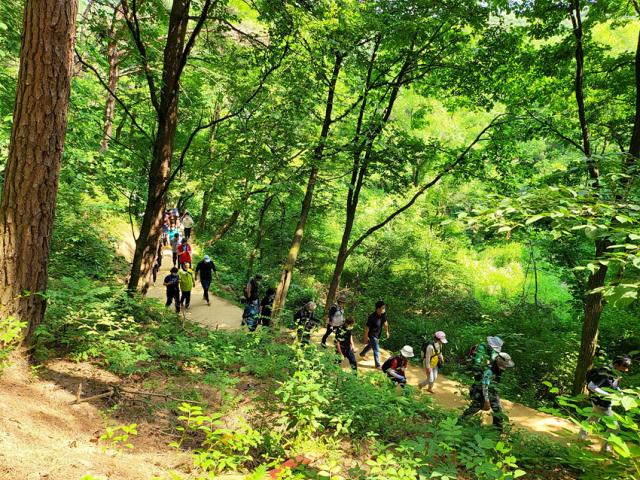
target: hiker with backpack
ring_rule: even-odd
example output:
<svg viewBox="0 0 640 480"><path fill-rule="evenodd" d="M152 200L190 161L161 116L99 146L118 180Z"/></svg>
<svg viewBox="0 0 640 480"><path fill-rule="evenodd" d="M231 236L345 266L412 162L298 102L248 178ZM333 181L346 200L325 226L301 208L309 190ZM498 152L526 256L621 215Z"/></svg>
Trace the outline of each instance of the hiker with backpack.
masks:
<svg viewBox="0 0 640 480"><path fill-rule="evenodd" d="M296 328L298 341L303 345L305 345L309 343L312 331L314 330L318 323L315 318L315 311L317 307L316 303L312 301L309 301L300 309L294 314L294 324Z"/></svg>
<svg viewBox="0 0 640 480"><path fill-rule="evenodd" d="M179 285L180 279L178 275L178 268L174 266L170 269L170 274L165 277L163 284L166 288L166 305L167 310L175 301L176 314L180 312L180 290Z"/></svg>
<svg viewBox="0 0 640 480"><path fill-rule="evenodd" d="M341 328L345 322L344 315L344 308L346 301L346 295L342 294L338 298L337 302L330 309L328 314L327 329L321 341L321 346L326 348L326 343L329 337L332 333L336 333L336 341L337 339L337 329Z"/></svg>
<svg viewBox="0 0 640 480"><path fill-rule="evenodd" d="M611 391L621 391L619 384L621 377L620 373L624 373L628 372L632 362L630 357L626 356L615 357L613 363L607 366L595 367L589 370L586 375L586 381L592 406L593 415L588 418L587 423L594 424L600 421L602 417L613 417L611 395ZM583 427L579 433L579 437L582 441L587 439L588 433ZM606 441L602 448L603 453L610 451L610 446ZM617 422L614 422L617 428Z"/></svg>
<svg viewBox="0 0 640 480"><path fill-rule="evenodd" d="M260 304L260 319L259 323L265 327L271 327L272 308L276 293L276 289L270 286L266 291L264 296Z"/></svg>
<svg viewBox="0 0 640 480"><path fill-rule="evenodd" d="M486 339L486 343L482 342L472 347L467 354L467 360L470 365L475 380L477 380L483 375L486 368L489 365L495 360L502 349L504 342L500 337L494 336L488 336Z"/></svg>
<svg viewBox="0 0 640 480"><path fill-rule="evenodd" d="M248 325L250 331L254 331L257 327L260 309L259 292L259 284L262 279L262 275L257 274L249 280L245 286L243 293L245 306L242 318L242 324Z"/></svg>
<svg viewBox="0 0 640 480"><path fill-rule="evenodd" d="M336 346L338 354L342 357L347 358L353 371L357 372L357 363L355 355L355 346L353 340L352 331L356 322L352 317L348 317L344 323L344 325L335 330ZM340 364L341 357L338 362Z"/></svg>
<svg viewBox="0 0 640 480"><path fill-rule="evenodd" d="M382 371L394 382L399 384L403 389L408 381L407 380L405 371L408 365L408 360L414 356L413 347L406 345L400 350L400 354L387 359L382 366Z"/></svg>
<svg viewBox="0 0 640 480"><path fill-rule="evenodd" d="M178 248L180 243L180 239L179 234L177 231L170 236L170 243L172 251L172 256L173 266L176 267L178 260ZM173 230L170 231L173 232Z"/></svg>
<svg viewBox="0 0 640 480"><path fill-rule="evenodd" d="M360 358L365 358L369 350L373 349L374 355L375 368L380 368L379 347L379 339L383 326L385 330L387 340L389 337L389 330L388 321L386 315L386 305L384 301L381 300L376 303L374 312L369 315L365 329L363 341L366 345L360 354Z"/></svg>
<svg viewBox="0 0 640 480"><path fill-rule="evenodd" d="M492 409L493 425L498 431L502 432L506 415L503 413L499 395L498 386L500 382L503 371L515 365L509 354L500 351L485 369L480 379L475 381L470 390L471 403L467 409L462 413L462 420L464 420L481 410L487 411Z"/></svg>
<svg viewBox="0 0 640 480"><path fill-rule="evenodd" d="M191 264L192 258L191 260L191 255L192 249L188 242L186 238L183 238L180 244L177 249L178 258L179 266L185 263Z"/></svg>
<svg viewBox="0 0 640 480"><path fill-rule="evenodd" d="M212 277L214 273L218 279L218 274L215 265L209 256L210 255L204 255L203 260L198 263L195 270L195 280L197 281L199 275L203 291L203 298L209 307L211 305L209 297L209 289L211 285L212 281Z"/></svg>
<svg viewBox="0 0 640 480"><path fill-rule="evenodd" d="M424 343L422 349L422 360L426 375L426 379L419 383L419 388L423 388L428 385L427 391L430 393L434 393L433 388L438 375L438 370L444 362L444 358L442 352L443 344L449 343L443 331L436 331L432 339Z"/></svg>
<svg viewBox="0 0 640 480"><path fill-rule="evenodd" d="M182 294L180 299L180 303L184 306L187 311L190 307L191 293L195 282L194 281L193 271L189 262L183 262L178 272L180 288Z"/></svg>
<svg viewBox="0 0 640 480"><path fill-rule="evenodd" d="M194 221L188 211L184 211L186 212L182 218L182 223L184 230L184 237L188 240L190 239L191 231L194 224Z"/></svg>

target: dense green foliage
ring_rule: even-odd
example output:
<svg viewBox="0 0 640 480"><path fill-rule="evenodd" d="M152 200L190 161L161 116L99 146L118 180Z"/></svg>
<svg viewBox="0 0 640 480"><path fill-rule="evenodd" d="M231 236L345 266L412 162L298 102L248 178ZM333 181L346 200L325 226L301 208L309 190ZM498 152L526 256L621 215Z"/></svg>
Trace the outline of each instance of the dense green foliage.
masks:
<svg viewBox="0 0 640 480"><path fill-rule="evenodd" d="M331 354L291 348L287 336L206 331L170 316L154 301L130 297L123 288L128 265L116 251L126 233L137 231L148 194L147 179L157 118L147 83L160 81L170 2L140 1L141 37L149 53L145 59L132 40L131 25L113 11L121 3L110 0L82 5L67 133L53 237L46 319L36 332L32 355L41 362L58 355L98 362L116 374L188 376L199 370L203 382L221 391L226 403L210 412L188 404L179 407L183 436L175 446L196 448L196 466L203 471L260 471L309 448L326 452L325 470L290 472L290 479L346 475L341 449L355 459L348 478L518 478L522 469L539 474L620 478L637 474L640 367L640 185L633 141L639 118L636 42L640 24L636 2L474 1L323 0L315 2L217 1L184 69L167 208L177 205L193 213L198 246L214 258L221 277L214 291L237 301L250 274L262 273L265 286L277 286L296 226L310 171L318 169L318 182L281 325L290 325L293 311L313 299L323 308L342 242L350 250L340 278L340 291L348 294L347 313L356 319L358 335L377 300L386 300L392 335L382 346L393 351L408 343L416 349L437 329L447 332L444 373L469 382L463 359L469 348L490 335L500 335L517 368L504 378L503 397L582 420L590 414L584 398L557 397L570 394L578 359L586 303L592 294L604 294L595 363L604 364L625 353L637 360L622 385L631 388L616 408L621 426L616 461L609 463L581 448L570 449L516 435L504 437L457 422L457 413L440 411L411 389L399 396L381 376L355 377L336 368ZM0 165L7 158L19 55L22 1L6 0L0 6ZM239 425L232 411L239 401L234 386L248 376L261 385L252 393L258 414ZM110 41L118 51L117 101L113 118L105 118ZM21 325L0 319L0 365L14 345ZM576 98L576 46L585 46L584 112ZM326 136L321 138L333 73L337 80ZM589 278L605 267L604 285L589 289ZM126 443L125 430L110 432L107 440ZM205 401L196 390L181 394L182 399ZM582 38L577 43L576 13L582 13ZM105 138L104 120L113 122Z"/></svg>

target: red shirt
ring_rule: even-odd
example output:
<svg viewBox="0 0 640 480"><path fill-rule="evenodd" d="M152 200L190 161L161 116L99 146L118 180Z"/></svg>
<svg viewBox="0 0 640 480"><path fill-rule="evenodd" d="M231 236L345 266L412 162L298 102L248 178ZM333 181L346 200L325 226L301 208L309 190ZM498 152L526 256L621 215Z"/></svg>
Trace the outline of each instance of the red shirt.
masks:
<svg viewBox="0 0 640 480"><path fill-rule="evenodd" d="M399 355L392 358L390 364L389 369L393 370L397 373L404 376L405 374L404 370L408 365L408 360L403 357Z"/></svg>
<svg viewBox="0 0 640 480"><path fill-rule="evenodd" d="M187 263L187 262L191 263L191 256L190 254L192 250L190 245L186 243L178 246L177 252L180 260L180 263Z"/></svg>

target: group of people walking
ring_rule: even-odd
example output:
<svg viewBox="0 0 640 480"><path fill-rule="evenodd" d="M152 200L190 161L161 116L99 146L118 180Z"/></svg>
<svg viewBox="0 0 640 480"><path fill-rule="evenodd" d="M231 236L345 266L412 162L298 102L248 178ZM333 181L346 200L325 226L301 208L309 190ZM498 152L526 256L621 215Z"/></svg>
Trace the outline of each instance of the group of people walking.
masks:
<svg viewBox="0 0 640 480"><path fill-rule="evenodd" d="M209 256L205 255L193 271L192 266L192 256L193 250L189 242L194 221L187 210L181 217L178 208L165 211L163 223L163 234L158 250L156 262L154 266L154 285L157 273L161 265L164 252L163 247L171 245L173 265L169 274L164 279L163 284L166 288L166 303L167 309L174 304L178 314L182 306L186 311L190 308L192 291L199 279L203 290L203 299L207 305L211 305L209 293L214 274L218 276L215 264Z"/></svg>
<svg viewBox="0 0 640 480"><path fill-rule="evenodd" d="M488 336L485 340L470 348L466 359L473 381L469 391L470 403L462 414L462 420L467 419L481 410L492 411L493 426L501 432L507 419L503 411L499 393L499 386L504 372L515 365L510 355L503 351L504 342L499 336ZM173 267L164 281L167 297L167 308L175 303L176 312L180 312L181 306L188 310L191 300L191 292L199 276L203 291L203 300L210 306L209 291L213 275L217 273L215 265L209 256L205 255L193 271L191 267L191 249L189 238L192 221L185 224L183 220L190 218L187 213L182 219L182 234L179 229L170 239L173 255ZM403 387L407 384L407 368L410 360L415 354L412 346L406 345L396 354L381 362L380 339L383 332L388 340L390 333L385 301L378 301L373 312L368 316L364 328L363 348L359 355L362 360L372 351L375 368L380 370L393 382ZM594 415L588 420L593 425L603 416L613 416L609 390L619 390L620 372L627 372L632 362L628 356L617 357L611 365L592 369L587 373L587 386L592 402ZM353 371L357 372L358 367L353 332L356 323L353 317L345 315L346 295L342 294L328 312L325 331L319 344L325 348L331 335L335 336L334 346L340 362L342 358L347 359ZM268 288L261 298L260 293L261 275L257 274L248 281L243 291L244 310L242 323L252 332L260 326L271 327L272 307L276 293L275 288ZM444 363L443 347L449 342L444 331L437 331L423 343L420 354L425 377L418 385L420 389L426 388L429 393L434 393L439 370ZM298 343L305 345L310 343L312 333L321 323L315 316L317 304L310 300L294 313L293 319ZM583 428L579 438L586 439L588 433Z"/></svg>

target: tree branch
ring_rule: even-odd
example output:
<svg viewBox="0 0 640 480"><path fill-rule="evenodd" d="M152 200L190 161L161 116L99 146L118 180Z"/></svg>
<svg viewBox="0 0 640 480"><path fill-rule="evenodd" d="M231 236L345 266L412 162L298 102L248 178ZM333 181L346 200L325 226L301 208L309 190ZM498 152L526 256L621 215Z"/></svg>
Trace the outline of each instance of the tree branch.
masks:
<svg viewBox="0 0 640 480"><path fill-rule="evenodd" d="M94 74L98 80L111 96L112 95L114 98L123 109L128 117L132 120L133 125L148 139L150 143L153 143L153 139L138 123L136 119L131 112L127 106L114 91L111 90L109 86L100 75L96 68L84 61L79 51L75 49L76 55L80 63L94 73Z"/></svg>
<svg viewBox="0 0 640 480"><path fill-rule="evenodd" d="M143 67L148 84L150 97L154 109L158 112L159 110L159 102L157 96L154 78L149 65L146 47L141 37L140 28L137 15L136 6L136 0L133 0L132 9L129 9L128 0L122 0L122 7L125 20L134 40L136 46L141 58Z"/></svg>
<svg viewBox="0 0 640 480"><path fill-rule="evenodd" d="M372 234L386 225L399 215L410 208L423 193L436 184L448 173L457 167L463 161L474 146L480 141L487 131L498 125L508 123L508 121L497 122L496 120L506 114L502 114L495 117L490 124L485 127L455 160L447 166L435 177L430 181L422 186L412 197L408 202L388 216L381 222L371 227L356 240L353 243L347 250L347 256L351 255L356 248L367 238Z"/></svg>

